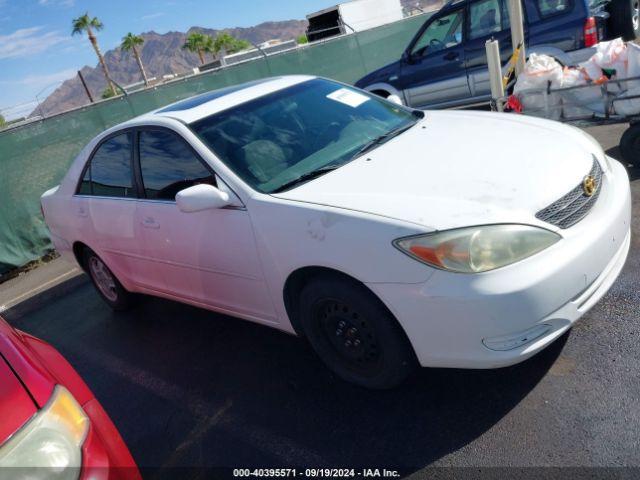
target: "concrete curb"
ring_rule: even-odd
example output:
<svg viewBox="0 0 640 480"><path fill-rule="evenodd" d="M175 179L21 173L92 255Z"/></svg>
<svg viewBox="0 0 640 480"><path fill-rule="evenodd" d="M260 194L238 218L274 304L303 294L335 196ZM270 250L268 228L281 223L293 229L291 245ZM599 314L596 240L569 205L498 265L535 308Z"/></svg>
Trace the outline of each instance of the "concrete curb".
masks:
<svg viewBox="0 0 640 480"><path fill-rule="evenodd" d="M89 279L87 275L79 271L75 275L49 288L43 290L16 303L10 303L0 306L0 314L5 318L9 320L14 320L22 317L40 308L45 304L64 296L80 287L89 283Z"/></svg>

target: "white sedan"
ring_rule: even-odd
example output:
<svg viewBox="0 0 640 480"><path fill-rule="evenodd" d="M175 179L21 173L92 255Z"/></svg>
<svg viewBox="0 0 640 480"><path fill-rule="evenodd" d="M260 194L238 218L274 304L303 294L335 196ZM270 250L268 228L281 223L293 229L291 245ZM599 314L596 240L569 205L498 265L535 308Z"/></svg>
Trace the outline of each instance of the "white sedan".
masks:
<svg viewBox="0 0 640 480"><path fill-rule="evenodd" d="M504 114L412 110L337 82L305 75L261 80L196 96L118 125L94 138L79 154L61 184L42 195L43 210L56 248L88 272L103 299L116 310L129 306L135 292L161 296L257 322L306 337L326 365L342 378L373 389L398 385L415 366L481 368L507 366L527 359L563 334L606 293L622 269L630 244L630 187L623 165L606 156L599 144L582 131L553 122Z"/></svg>

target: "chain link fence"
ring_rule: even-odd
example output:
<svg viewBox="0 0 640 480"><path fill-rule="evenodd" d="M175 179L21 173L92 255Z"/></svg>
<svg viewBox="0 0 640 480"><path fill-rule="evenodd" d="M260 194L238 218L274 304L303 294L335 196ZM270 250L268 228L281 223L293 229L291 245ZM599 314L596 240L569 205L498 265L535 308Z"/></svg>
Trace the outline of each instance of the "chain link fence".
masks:
<svg viewBox="0 0 640 480"><path fill-rule="evenodd" d="M175 101L214 89L264 77L291 74L313 74L352 83L369 72L398 59L411 38L427 18L426 13L376 28L307 45L296 49L173 81L157 87L136 92L35 121L0 132L0 274L13 267L20 266L40 257L52 248L46 227L40 211L39 198L44 191L58 184L74 158L88 141L102 131L118 123Z"/></svg>

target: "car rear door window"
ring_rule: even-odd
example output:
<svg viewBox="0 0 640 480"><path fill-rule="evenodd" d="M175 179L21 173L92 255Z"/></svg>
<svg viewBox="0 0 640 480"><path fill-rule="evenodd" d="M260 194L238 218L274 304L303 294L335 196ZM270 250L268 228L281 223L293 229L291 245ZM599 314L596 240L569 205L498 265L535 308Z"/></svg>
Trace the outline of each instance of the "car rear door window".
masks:
<svg viewBox="0 0 640 480"><path fill-rule="evenodd" d="M137 197L133 181L131 164L132 156L132 134L128 132L110 138L103 142L94 153L85 171L78 193L88 195L111 197Z"/></svg>
<svg viewBox="0 0 640 480"><path fill-rule="evenodd" d="M462 42L463 23L464 15L462 9L433 21L425 30L415 44L412 50L412 55L417 56L423 56L449 48L458 45Z"/></svg>
<svg viewBox="0 0 640 480"><path fill-rule="evenodd" d="M502 17L503 9L500 0L482 0L470 5L470 24L469 39L476 39L491 35L498 32L502 31L504 23Z"/></svg>
<svg viewBox="0 0 640 480"><path fill-rule="evenodd" d="M181 190L197 184L206 184L215 185L215 179L213 173L203 163L193 150L177 134L164 130L149 130L140 132L139 139L139 161L146 198L151 199L174 201L177 193Z"/></svg>
<svg viewBox="0 0 640 480"><path fill-rule="evenodd" d="M563 13L569 11L571 4L571 0L538 0L538 6L542 17L546 17L555 15Z"/></svg>

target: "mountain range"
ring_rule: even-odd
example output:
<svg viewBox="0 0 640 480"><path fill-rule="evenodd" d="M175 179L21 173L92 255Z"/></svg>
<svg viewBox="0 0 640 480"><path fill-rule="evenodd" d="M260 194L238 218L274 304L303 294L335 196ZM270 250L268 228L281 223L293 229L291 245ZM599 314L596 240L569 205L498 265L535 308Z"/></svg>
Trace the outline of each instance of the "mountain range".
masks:
<svg viewBox="0 0 640 480"><path fill-rule="evenodd" d="M289 20L281 21L265 22L252 27L238 27L221 30L193 27L186 32L173 31L161 34L152 31L140 34L145 40L139 52L148 77L160 78L164 75L189 72L200 64L197 54L181 49L186 37L193 32L200 32L214 37L223 31L237 38L259 43L272 39L289 40L303 34L307 26L306 20ZM49 115L84 105L89 102L78 75L64 82L47 97L31 115ZM143 81L134 56L117 48L107 51L104 56L111 75L115 82L123 86ZM107 85L100 66L85 66L80 70L94 99L99 99ZM211 56L207 55L206 61L212 60Z"/></svg>

